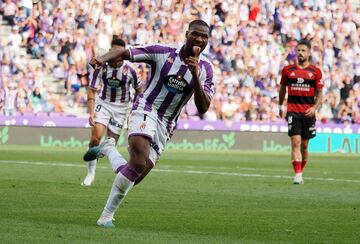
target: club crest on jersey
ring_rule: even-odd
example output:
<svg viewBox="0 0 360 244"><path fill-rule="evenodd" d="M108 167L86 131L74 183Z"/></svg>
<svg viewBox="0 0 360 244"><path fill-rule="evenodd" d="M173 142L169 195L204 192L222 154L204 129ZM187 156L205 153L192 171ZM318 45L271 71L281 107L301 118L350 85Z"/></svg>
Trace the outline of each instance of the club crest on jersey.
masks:
<svg viewBox="0 0 360 244"><path fill-rule="evenodd" d="M187 90L189 86L188 82L182 77L184 76L176 75L169 75L164 78L164 85L167 90L171 93L179 94L181 93L185 93Z"/></svg>
<svg viewBox="0 0 360 244"><path fill-rule="evenodd" d="M291 76L295 76L295 72L291 72L290 75Z"/></svg>
<svg viewBox="0 0 360 244"><path fill-rule="evenodd" d="M297 83L301 83L300 84L304 82L304 79L302 78L297 78Z"/></svg>
<svg viewBox="0 0 360 244"><path fill-rule="evenodd" d="M313 77L313 73L309 72L308 74L309 78L312 78Z"/></svg>
<svg viewBox="0 0 360 244"><path fill-rule="evenodd" d="M167 62L171 64L175 61L174 60L173 58L169 56L167 59Z"/></svg>

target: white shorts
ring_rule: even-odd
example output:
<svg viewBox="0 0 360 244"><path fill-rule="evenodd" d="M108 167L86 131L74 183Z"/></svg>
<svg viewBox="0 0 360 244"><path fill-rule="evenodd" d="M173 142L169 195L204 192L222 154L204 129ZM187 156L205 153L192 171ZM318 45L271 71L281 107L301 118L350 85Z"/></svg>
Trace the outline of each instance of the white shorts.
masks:
<svg viewBox="0 0 360 244"><path fill-rule="evenodd" d="M159 121L155 116L150 113L137 111L135 111L130 114L129 118L128 127L128 137L136 135L140 135L149 138L151 145L150 151L149 158L153 164L156 164L159 158L165 147L166 143L170 138L170 134L167 130L166 125Z"/></svg>
<svg viewBox="0 0 360 244"><path fill-rule="evenodd" d="M128 113L128 109L124 109L124 108L120 106L115 104L111 104L104 101L100 98L97 98L95 104L95 117L94 122L102 124L107 127L110 131L120 136L122 128L126 120Z"/></svg>

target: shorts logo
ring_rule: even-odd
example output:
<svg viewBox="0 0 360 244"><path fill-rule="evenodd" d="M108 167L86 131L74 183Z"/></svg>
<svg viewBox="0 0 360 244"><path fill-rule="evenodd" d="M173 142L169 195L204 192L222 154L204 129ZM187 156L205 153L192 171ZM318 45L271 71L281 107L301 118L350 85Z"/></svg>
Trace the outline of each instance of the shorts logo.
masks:
<svg viewBox="0 0 360 244"><path fill-rule="evenodd" d="M187 90L189 86L188 82L181 76L179 75L169 75L164 78L164 85L167 90L171 93L179 94L181 93L185 93Z"/></svg>
<svg viewBox="0 0 360 244"><path fill-rule="evenodd" d="M171 64L175 61L174 60L173 58L169 56L167 59L167 62Z"/></svg>
<svg viewBox="0 0 360 244"><path fill-rule="evenodd" d="M140 125L140 129L143 130L146 128L146 123L143 121Z"/></svg>
<svg viewBox="0 0 360 244"><path fill-rule="evenodd" d="M294 117L290 116L288 118L288 124L291 124L292 122L292 118Z"/></svg>
<svg viewBox="0 0 360 244"><path fill-rule="evenodd" d="M123 127L112 118L110 118L109 123L109 124L118 128L122 128Z"/></svg>

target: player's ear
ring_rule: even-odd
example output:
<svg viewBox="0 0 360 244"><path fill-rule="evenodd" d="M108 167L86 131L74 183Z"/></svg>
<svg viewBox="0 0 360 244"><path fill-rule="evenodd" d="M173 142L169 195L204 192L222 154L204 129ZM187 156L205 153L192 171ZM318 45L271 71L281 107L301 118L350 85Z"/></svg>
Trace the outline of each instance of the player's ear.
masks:
<svg viewBox="0 0 360 244"><path fill-rule="evenodd" d="M186 31L185 36L187 39L188 37L189 31Z"/></svg>

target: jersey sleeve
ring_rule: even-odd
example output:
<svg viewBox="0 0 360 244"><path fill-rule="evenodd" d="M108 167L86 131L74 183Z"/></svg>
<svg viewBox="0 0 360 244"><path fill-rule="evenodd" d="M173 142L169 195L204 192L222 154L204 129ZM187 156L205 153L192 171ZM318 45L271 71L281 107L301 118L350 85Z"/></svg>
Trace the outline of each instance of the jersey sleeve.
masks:
<svg viewBox="0 0 360 244"><path fill-rule="evenodd" d="M282 70L281 74L281 78L280 83L282 85L287 85L287 73L286 68L285 66Z"/></svg>
<svg viewBox="0 0 360 244"><path fill-rule="evenodd" d="M139 62L156 61L159 55L166 53L172 52L172 48L166 46L160 45L149 45L147 46L139 46L131 47L129 48L130 56L130 61L133 62Z"/></svg>
<svg viewBox="0 0 360 244"><path fill-rule="evenodd" d="M205 93L211 100L214 95L215 91L213 77L213 67L211 63L209 62L202 62L202 71L200 74L200 81L203 87Z"/></svg>
<svg viewBox="0 0 360 244"><path fill-rule="evenodd" d="M102 67L100 67L95 69L91 72L89 86L87 86L91 89L92 89L96 90L98 87L101 80L101 75Z"/></svg>
<svg viewBox="0 0 360 244"><path fill-rule="evenodd" d="M321 89L324 85L322 81L322 73L320 69L317 69L316 76L316 78L315 85L317 89Z"/></svg>

